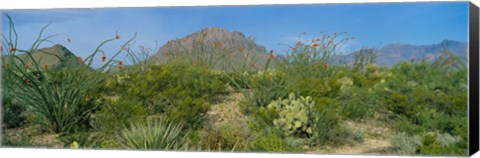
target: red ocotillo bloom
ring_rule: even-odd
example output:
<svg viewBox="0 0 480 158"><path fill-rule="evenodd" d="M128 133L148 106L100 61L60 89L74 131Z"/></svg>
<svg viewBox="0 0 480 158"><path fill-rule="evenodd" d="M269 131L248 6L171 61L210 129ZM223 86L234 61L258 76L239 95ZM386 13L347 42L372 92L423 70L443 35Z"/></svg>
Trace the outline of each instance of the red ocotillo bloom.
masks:
<svg viewBox="0 0 480 158"><path fill-rule="evenodd" d="M204 31L203 32L202 37L204 37L205 38L208 33L208 31L206 30Z"/></svg>
<svg viewBox="0 0 480 158"><path fill-rule="evenodd" d="M120 69L120 71L123 67L123 61L119 61L118 64L118 69Z"/></svg>
<svg viewBox="0 0 480 158"><path fill-rule="evenodd" d="M240 49L239 47L239 52L243 52L244 50L245 49L241 47Z"/></svg>
<svg viewBox="0 0 480 158"><path fill-rule="evenodd" d="M77 61L80 63L83 63L83 58L81 57L77 57Z"/></svg>
<svg viewBox="0 0 480 158"><path fill-rule="evenodd" d="M101 59L102 59L102 62L105 62L106 58L106 56L104 54Z"/></svg>
<svg viewBox="0 0 480 158"><path fill-rule="evenodd" d="M17 49L14 47L13 46L10 50L11 52L15 52Z"/></svg>
<svg viewBox="0 0 480 158"><path fill-rule="evenodd" d="M269 54L269 55L271 59L275 59L275 56L273 54Z"/></svg>

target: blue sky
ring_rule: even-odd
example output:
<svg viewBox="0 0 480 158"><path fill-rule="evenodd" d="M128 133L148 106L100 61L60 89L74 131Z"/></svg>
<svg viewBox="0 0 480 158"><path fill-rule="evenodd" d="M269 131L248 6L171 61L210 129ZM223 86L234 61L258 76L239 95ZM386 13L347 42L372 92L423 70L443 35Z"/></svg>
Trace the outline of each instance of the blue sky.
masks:
<svg viewBox="0 0 480 158"><path fill-rule="evenodd" d="M268 50L273 49L279 52L287 48L284 44L292 45L298 40L298 36L303 32L307 32L305 40L317 37L319 32L348 32L348 36L353 36L357 39L346 43L343 51L348 51L365 46L378 47L392 43L403 43L419 45L438 43L445 39L467 42L468 38L468 2L432 2L428 3L390 3L291 5L233 6L192 7L127 8L89 9L22 10L5 11L14 19L20 38L20 48L30 46L40 29L51 21L46 34L63 33L69 34L73 42L68 43L65 38L55 38L54 41L65 46L77 55L85 57L92 52L101 41L115 36L117 30L122 38L104 47L107 57L119 49L120 45L137 31L136 45L154 48L156 40L160 46L173 39L180 38L206 27L221 27L231 31L240 31L246 35L255 37L258 44L265 46ZM7 20L4 16L2 20L2 31L7 29Z"/></svg>

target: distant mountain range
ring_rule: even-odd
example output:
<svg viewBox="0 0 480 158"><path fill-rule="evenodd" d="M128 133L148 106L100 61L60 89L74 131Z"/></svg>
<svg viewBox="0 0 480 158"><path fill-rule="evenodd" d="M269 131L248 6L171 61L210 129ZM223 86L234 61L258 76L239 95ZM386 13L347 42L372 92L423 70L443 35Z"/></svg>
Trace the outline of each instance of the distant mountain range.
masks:
<svg viewBox="0 0 480 158"><path fill-rule="evenodd" d="M376 63L381 66L391 66L396 63L400 61L425 59L427 57L435 59L439 57L443 52L447 50L451 51L454 55L458 57L465 63L467 62L468 53L467 55L468 43L466 42L462 42L450 40L444 40L441 42L436 44L426 45L397 44L389 44L377 50L377 55ZM337 59L342 62L349 63L353 62L353 55L359 52L356 52L341 56Z"/></svg>
<svg viewBox="0 0 480 158"><path fill-rule="evenodd" d="M206 28L182 38L168 41L166 44L159 48L159 50L147 60L151 60L155 62L162 62L169 58L166 54L175 52L181 46L184 51L193 51L192 46L201 39L209 43L221 42L223 47L232 50L232 55L218 62L235 62L240 63L248 57L255 60L248 61L247 65L255 64L261 67L267 61L268 57L265 47L258 45L252 37L246 37L243 33L236 31L229 32L223 28ZM377 64L381 66L390 66L400 61L404 61L414 59L437 58L447 49L466 63L467 59L467 42L463 42L448 40L444 40L437 44L425 45L397 44L389 44L377 50ZM62 45L55 45L51 47L42 49L33 53L35 60L40 61L40 65L47 65L50 67L60 67L80 65L75 55ZM354 54L359 52L349 53L338 57L338 61L345 64L352 63ZM48 52L66 58L65 62L61 62L55 57L42 52ZM19 56L25 58L24 54ZM209 54L214 52L205 52Z"/></svg>

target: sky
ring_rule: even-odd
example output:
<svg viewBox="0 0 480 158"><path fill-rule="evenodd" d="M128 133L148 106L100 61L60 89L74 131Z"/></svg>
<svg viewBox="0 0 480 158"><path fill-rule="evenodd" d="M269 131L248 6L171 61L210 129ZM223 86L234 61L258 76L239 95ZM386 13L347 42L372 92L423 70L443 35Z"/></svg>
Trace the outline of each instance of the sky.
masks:
<svg viewBox="0 0 480 158"><path fill-rule="evenodd" d="M468 2L426 2L422 3L380 3L358 4L326 4L304 5L273 5L239 6L180 7L130 8L63 9L41 10L14 10L2 11L12 17L19 36L19 48L28 48L36 38L41 28L50 23L44 34L68 34L72 41L68 43L66 37L55 37L53 41L66 47L78 56L87 57L104 40L115 37L116 31L122 38L108 44L102 48L108 58L121 48L119 47L136 33L134 46L142 46L154 49L157 42L160 47L169 40L183 37L207 27L220 27L230 31L238 31L243 33L247 36L253 36L259 45L265 46L267 50L273 49L277 52L287 49L287 45L295 45L303 31L307 34L299 40L307 41L315 37L320 37L319 32L347 32L346 37L355 37L356 39L345 44L341 51L348 52L363 47L380 47L387 44L396 43L419 45L426 45L438 43L445 39L468 42ZM8 29L8 19L2 14L2 32L6 34Z"/></svg>

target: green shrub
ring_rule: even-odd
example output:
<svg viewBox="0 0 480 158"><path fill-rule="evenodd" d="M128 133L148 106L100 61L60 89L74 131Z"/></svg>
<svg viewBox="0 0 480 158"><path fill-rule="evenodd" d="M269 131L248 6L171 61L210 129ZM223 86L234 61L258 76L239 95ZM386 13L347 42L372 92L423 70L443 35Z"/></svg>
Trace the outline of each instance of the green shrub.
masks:
<svg viewBox="0 0 480 158"><path fill-rule="evenodd" d="M225 85L218 76L203 68L204 67L195 66L184 61L171 61L171 62L159 65L151 66L148 72L141 74L132 74L131 79L126 82L128 94L137 96L144 100L146 108L157 106L168 106L168 102L174 102L186 96L191 97L195 99L200 98L204 98L211 102L216 101L216 95L225 93L226 89Z"/></svg>
<svg viewBox="0 0 480 158"><path fill-rule="evenodd" d="M121 131L121 135L118 141L124 147L128 149L140 149L147 150L151 149L162 150L174 150L180 148L183 144L182 128L183 124L175 124L174 122L161 119L147 119L146 123L141 121L131 122L130 127L127 127Z"/></svg>
<svg viewBox="0 0 480 158"><path fill-rule="evenodd" d="M302 152L303 150L303 143L298 141L297 139L291 138L287 138L281 137L281 134L267 129L267 130L260 132L254 133L252 139L247 146L247 151L260 152Z"/></svg>
<svg viewBox="0 0 480 158"><path fill-rule="evenodd" d="M185 99L183 100L178 100L175 104L174 102L174 106L170 106L166 111L165 113L167 118L174 121L179 122L184 122L184 127L188 129L196 129L200 128L203 124L206 118L205 115L208 110L209 110L210 106L211 105L207 103L202 99L183 98Z"/></svg>
<svg viewBox="0 0 480 158"><path fill-rule="evenodd" d="M465 143L460 139L462 138L452 136L448 134L430 133L428 133L423 136L422 143L417 149L418 153L424 155L467 155L468 153L468 148L466 148L466 143Z"/></svg>
<svg viewBox="0 0 480 158"><path fill-rule="evenodd" d="M314 99L318 98L336 98L343 84L339 83L336 77L321 78L311 77L306 78L302 78L298 76L288 76L287 80L288 82L286 85L288 86L288 90L295 93L295 94L305 96L311 96L315 101L319 101Z"/></svg>
<svg viewBox="0 0 480 158"><path fill-rule="evenodd" d="M394 125L394 129L399 132L404 132L408 134L409 135L417 135L426 132L426 128L421 125L413 123L406 117L404 116L399 116L396 121Z"/></svg>
<svg viewBox="0 0 480 158"><path fill-rule="evenodd" d="M4 95L2 107L2 125L4 129L7 128L16 128L22 126L25 122L27 117L26 117L25 113L26 107L25 107L21 105L16 101L10 97L6 95Z"/></svg>
<svg viewBox="0 0 480 158"><path fill-rule="evenodd" d="M123 124L128 124L130 120L133 120L145 118L148 113L145 110L139 99L135 97L123 96L116 99L112 98L107 99L98 111L96 111L92 118L91 123L94 129L100 131L108 133L112 133L121 130Z"/></svg>
<svg viewBox="0 0 480 158"><path fill-rule="evenodd" d="M361 88L351 87L342 89L337 100L339 111L341 115L347 118L354 119L362 119L366 117L371 117L378 106L378 100L381 100L372 89Z"/></svg>
<svg viewBox="0 0 480 158"><path fill-rule="evenodd" d="M64 147L68 147L73 143L75 142L78 147L76 148L84 148L89 146L91 140L89 140L90 136L90 133L88 132L75 132L77 133L73 133L60 137L60 141L64 143Z"/></svg>
<svg viewBox="0 0 480 158"><path fill-rule="evenodd" d="M338 133L339 134L343 132L340 127L339 125L340 119L335 111L331 110L329 107L325 107L321 109L316 109L316 112L311 115L315 116L313 122L313 136L311 140L311 144L314 145L321 145L328 144L332 145L336 144L340 144L342 136L338 137Z"/></svg>
<svg viewBox="0 0 480 158"><path fill-rule="evenodd" d="M219 76L211 71L202 67L180 60L174 60L158 65L152 65L146 73L133 73L127 74L128 77L118 86L125 85L127 90L115 91L116 94L123 98L135 101L135 105L140 104L149 115L156 114L163 114L170 120L184 123L184 128L197 129L202 126L205 113L210 109L210 104L218 101L218 95L223 95L226 91L225 83L221 81ZM113 85L117 81L112 81ZM116 89L114 86L112 89Z"/></svg>
<svg viewBox="0 0 480 158"><path fill-rule="evenodd" d="M240 130L238 130L233 126L229 124L224 124L217 127L212 127L203 129L195 134L198 136L194 136L189 139L189 146L193 146L191 148L198 150L209 151L244 151L248 141L247 138L249 133L244 133Z"/></svg>
<svg viewBox="0 0 480 158"><path fill-rule="evenodd" d="M361 130L353 129L348 123L344 122L342 123L338 123L335 125L330 125L329 131L322 130L320 134L318 131L319 136L309 141L317 141L313 143L318 145L320 144L324 145L339 146L347 144L353 144L357 142L362 142L364 139L364 132ZM319 138L323 138L323 140L321 139Z"/></svg>
<svg viewBox="0 0 480 158"><path fill-rule="evenodd" d="M415 136L411 136L406 133L400 132L402 133L398 133L393 136L392 137L390 141L392 145L394 152L401 155L412 155L416 153L417 147L421 145L422 141L420 137L416 135Z"/></svg>
<svg viewBox="0 0 480 158"><path fill-rule="evenodd" d="M6 137L4 128L3 130L2 128L2 141L1 143L2 147L19 147L23 148L28 147L32 147L34 146L31 141L31 137L29 135L22 133L17 137Z"/></svg>
<svg viewBox="0 0 480 158"><path fill-rule="evenodd" d="M278 112L275 109L263 107L259 107L261 108L256 108L252 109L250 117L251 116L252 116L252 120L257 123L259 127L264 126L274 127L273 126L275 125L273 123L275 119L277 119L279 116Z"/></svg>
<svg viewBox="0 0 480 158"><path fill-rule="evenodd" d="M282 98L288 95L287 87L284 76L281 72L278 72L268 69L265 71L259 71L251 76L249 80L250 85L248 85L249 89L243 90L245 98L246 98L245 102L247 106L247 111L249 112L255 108L264 107L268 105L271 101L278 98Z"/></svg>

